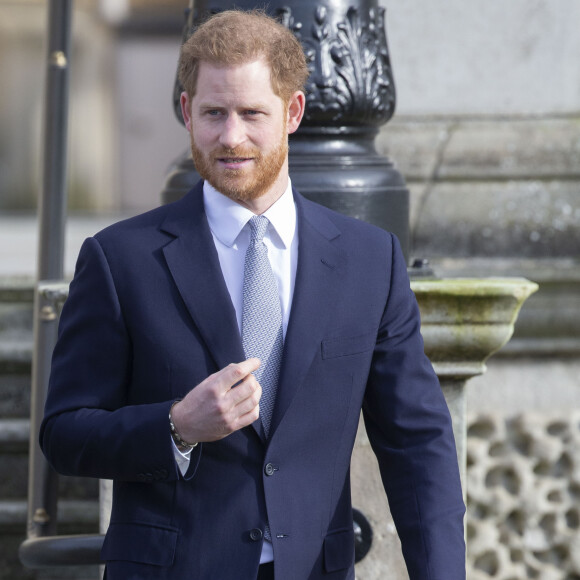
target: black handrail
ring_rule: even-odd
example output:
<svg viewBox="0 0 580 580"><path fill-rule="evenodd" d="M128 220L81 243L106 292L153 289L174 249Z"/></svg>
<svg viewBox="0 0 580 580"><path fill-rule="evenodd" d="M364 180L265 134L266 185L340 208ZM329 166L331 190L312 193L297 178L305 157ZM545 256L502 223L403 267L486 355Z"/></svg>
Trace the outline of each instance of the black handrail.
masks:
<svg viewBox="0 0 580 580"><path fill-rule="evenodd" d="M37 284L34 303L34 347L32 365L31 404L31 427L29 459L28 518L27 532L29 538L56 534L57 477L42 455L37 443L40 424L42 418L50 368L50 358L56 338L57 315L48 315L50 305L46 303L39 290L41 281L62 280L63 274L66 201L66 183L69 75L69 62L71 35L72 0L50 0L48 11L48 33L43 125L43 164L42 189L39 198L39 226Z"/></svg>
<svg viewBox="0 0 580 580"><path fill-rule="evenodd" d="M19 548L19 557L24 565L31 568L43 568L66 565L82 565L99 563L103 535L56 536L56 521L58 497L58 475L52 470L43 456L38 444L38 437L46 396L51 356L56 340L59 308L66 297L67 285L63 282L65 225L67 190L66 184L69 74L71 43L72 0L49 0L47 54L43 121L43 164L42 189L39 198L39 231L37 279L34 308L34 344L31 393L31 428L29 448L29 469L27 538Z"/></svg>
<svg viewBox="0 0 580 580"><path fill-rule="evenodd" d="M103 535L85 535L53 536L39 538L29 538L22 543L19 550L19 556L21 561L26 567L36 569L74 565L87 565L102 564L100 553L104 537Z"/></svg>

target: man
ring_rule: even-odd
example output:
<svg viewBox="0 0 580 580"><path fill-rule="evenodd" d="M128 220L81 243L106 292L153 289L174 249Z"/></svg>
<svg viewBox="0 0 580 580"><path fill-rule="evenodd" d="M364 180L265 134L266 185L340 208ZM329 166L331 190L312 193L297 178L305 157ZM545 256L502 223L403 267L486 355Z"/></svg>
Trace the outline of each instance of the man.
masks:
<svg viewBox="0 0 580 580"><path fill-rule="evenodd" d="M62 316L41 438L42 450L60 473L114 479L112 518L102 552L108 579L250 580L274 577L278 580L354 579L354 551L349 466L361 408L379 465L412 580L457 580L464 578L463 505L449 414L431 365L424 356L418 312L397 240L389 233L313 204L292 190L288 174L288 135L298 129L306 104L302 89L308 73L302 49L291 33L263 14L229 11L217 15L201 26L181 50L180 77L185 90L180 99L195 164L204 181L179 201L110 227L84 243Z"/></svg>

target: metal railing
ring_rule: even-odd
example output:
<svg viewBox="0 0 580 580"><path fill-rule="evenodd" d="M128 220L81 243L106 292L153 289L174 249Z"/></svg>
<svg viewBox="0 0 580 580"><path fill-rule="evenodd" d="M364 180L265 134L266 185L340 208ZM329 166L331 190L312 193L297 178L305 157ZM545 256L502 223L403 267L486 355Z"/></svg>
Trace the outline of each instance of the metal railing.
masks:
<svg viewBox="0 0 580 580"><path fill-rule="evenodd" d="M29 450L29 469L27 538L20 547L19 554L21 562L31 568L100 563L99 551L104 537L98 535L56 536L58 493L58 476L47 463L38 445L38 437L46 397L52 352L56 341L59 311L68 293L68 285L63 281L65 225L67 193L66 185L69 73L71 41L72 0L50 0L48 7L47 55L43 121L43 164L42 189L39 198L39 231L37 280L34 302L34 346L32 366L31 403L31 428Z"/></svg>
<svg viewBox="0 0 580 580"><path fill-rule="evenodd" d="M36 286L35 301L35 344L33 358L33 373L31 407L31 427L29 457L29 474L27 538L20 547L19 554L21 562L29 568L45 568L58 566L100 564L100 551L103 540L103 535L56 535L58 500L58 474L49 466L38 445L38 438L50 370L51 356L56 340L59 315L63 304L68 295L68 285L65 281L53 282L40 281Z"/></svg>

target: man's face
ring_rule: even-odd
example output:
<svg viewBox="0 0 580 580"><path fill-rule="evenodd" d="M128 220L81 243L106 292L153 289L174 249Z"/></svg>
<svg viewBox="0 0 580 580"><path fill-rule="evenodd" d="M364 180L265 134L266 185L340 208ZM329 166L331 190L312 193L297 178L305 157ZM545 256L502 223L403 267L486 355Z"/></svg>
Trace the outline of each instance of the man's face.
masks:
<svg viewBox="0 0 580 580"><path fill-rule="evenodd" d="M269 68L261 59L240 66L218 67L202 62L199 67L196 93L190 101L186 95L182 95L182 105L187 128L190 132L193 161L200 175L223 194L239 202L246 202L271 194L275 199L283 193L287 183L288 167L287 163L288 145L288 106L272 91Z"/></svg>

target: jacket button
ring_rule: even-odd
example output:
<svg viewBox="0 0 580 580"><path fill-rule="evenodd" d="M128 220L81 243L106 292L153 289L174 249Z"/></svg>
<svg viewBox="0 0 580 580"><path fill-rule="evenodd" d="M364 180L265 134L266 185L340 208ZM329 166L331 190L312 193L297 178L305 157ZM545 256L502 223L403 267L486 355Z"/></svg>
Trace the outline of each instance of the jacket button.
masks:
<svg viewBox="0 0 580 580"><path fill-rule="evenodd" d="M265 465L264 471L267 476L272 476L279 469L277 465L270 463L269 463Z"/></svg>
<svg viewBox="0 0 580 580"><path fill-rule="evenodd" d="M263 531L257 528L255 528L250 531L250 539L253 541L258 541L262 539L263 535Z"/></svg>

